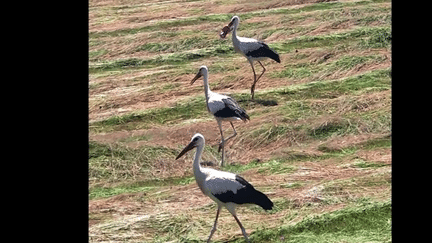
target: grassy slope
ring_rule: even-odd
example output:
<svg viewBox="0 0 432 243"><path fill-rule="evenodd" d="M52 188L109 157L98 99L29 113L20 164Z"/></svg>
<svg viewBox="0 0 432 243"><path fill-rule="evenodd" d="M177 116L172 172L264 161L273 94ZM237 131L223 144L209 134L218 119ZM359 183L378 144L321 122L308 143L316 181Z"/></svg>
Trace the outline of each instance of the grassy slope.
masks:
<svg viewBox="0 0 432 243"><path fill-rule="evenodd" d="M176 1L168 3L155 1L135 2L90 1L89 64L90 68L89 99L90 134L89 155L89 183L90 187L89 230L90 241L167 242L200 242L206 239L214 219L215 205L197 190L190 165L191 153L182 160L173 161L177 154L195 132L201 132L206 138L205 161L216 161L219 157L217 151L218 131L215 123L206 111L201 85L189 86L190 81L200 65L208 65L211 89L234 96L252 117L249 123L236 125L238 135L228 146L229 165L223 169L241 174L273 200L276 208L268 213L254 206L238 208L239 216L254 242L390 242L391 212L390 196L391 184L391 26L390 1L352 1L313 3L292 6L286 1L268 1L266 9L261 10L262 3L255 1L209 1L210 9L201 1ZM219 41L216 34L235 13L241 17L239 35L263 39L281 55L282 64L266 61L267 72L257 85L256 102L250 102L250 67L241 55L234 53L231 41ZM223 211L213 240L243 242L240 230L228 212Z"/></svg>

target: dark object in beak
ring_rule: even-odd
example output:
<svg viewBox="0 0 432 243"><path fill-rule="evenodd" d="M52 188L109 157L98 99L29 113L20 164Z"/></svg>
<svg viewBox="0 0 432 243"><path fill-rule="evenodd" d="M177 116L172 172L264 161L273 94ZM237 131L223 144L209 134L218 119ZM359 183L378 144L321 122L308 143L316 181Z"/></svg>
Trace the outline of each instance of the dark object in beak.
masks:
<svg viewBox="0 0 432 243"><path fill-rule="evenodd" d="M229 24L224 26L219 34L219 37L223 39L225 39L225 38L229 33L230 32L234 29L233 28L234 23L233 22L229 22Z"/></svg>
<svg viewBox="0 0 432 243"><path fill-rule="evenodd" d="M189 143L180 153L176 158L176 160L181 157L187 152L191 150L196 147L196 141L193 141Z"/></svg>
<svg viewBox="0 0 432 243"><path fill-rule="evenodd" d="M196 74L196 75L192 80L190 84L192 85L198 78L202 77L202 75L200 71Z"/></svg>
<svg viewBox="0 0 432 243"><path fill-rule="evenodd" d="M220 37L220 38L224 39L231 30L229 26L224 26L219 35Z"/></svg>
<svg viewBox="0 0 432 243"><path fill-rule="evenodd" d="M231 21L228 25L224 26L220 33L219 34L220 38L224 39L228 34L230 32L233 30L233 21Z"/></svg>
<svg viewBox="0 0 432 243"><path fill-rule="evenodd" d="M233 29L233 27L232 27L234 23L232 20L227 26L228 28L229 26L229 30L232 31Z"/></svg>

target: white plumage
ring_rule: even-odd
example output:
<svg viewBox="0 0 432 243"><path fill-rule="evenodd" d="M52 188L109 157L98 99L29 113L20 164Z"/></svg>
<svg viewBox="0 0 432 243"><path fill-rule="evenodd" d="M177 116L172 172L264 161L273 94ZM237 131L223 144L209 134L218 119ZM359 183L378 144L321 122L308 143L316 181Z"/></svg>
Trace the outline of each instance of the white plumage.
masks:
<svg viewBox="0 0 432 243"><path fill-rule="evenodd" d="M273 204L269 198L264 194L258 191L243 178L233 173L221 171L209 168L202 168L199 162L205 145L205 140L203 135L197 133L192 137L191 141L179 154L176 159L177 159L193 148L197 148L193 164L194 175L197 183L202 192L213 200L218 204L218 208L215 221L207 241L208 243L216 230L218 217L222 207L225 207L233 216L240 227L245 239L249 242L246 232L238 218L235 211L235 207L240 204L251 203L256 204L267 210L272 210Z"/></svg>
<svg viewBox="0 0 432 243"><path fill-rule="evenodd" d="M208 88L208 85L204 85L204 86L207 86L208 94L209 95L205 95L208 96L207 106L209 110L209 112L213 114L213 115L217 112L225 108L225 104L223 101L223 99L228 99L229 97L225 95L220 94L213 92Z"/></svg>
<svg viewBox="0 0 432 243"><path fill-rule="evenodd" d="M254 81L251 89L252 101L254 98L254 94L255 86L257 82L266 70L261 61L267 58L271 58L280 64L280 59L278 54L274 51L269 48L268 45L261 41L255 39L242 37L237 37L237 30L240 20L238 16L233 16L230 22L227 26L228 29L227 32L221 32L220 34L221 38L225 38L226 35L231 31L233 31L232 36L232 40L235 51L241 54L246 57L250 64L252 68L254 75ZM254 61L258 61L258 63L262 66L263 70L259 77L257 79L253 63Z"/></svg>
<svg viewBox="0 0 432 243"><path fill-rule="evenodd" d="M236 131L232 123L234 121L242 120L244 121L249 120L249 116L247 115L245 110L241 108L237 102L231 97L213 92L210 90L208 82L208 68L205 66L201 66L196 76L192 79L191 84L193 84L196 80L202 76L204 81L204 87L206 102L207 110L214 116L217 121L220 130L221 136L221 142L219 148L219 152L222 148L222 155L221 166L225 165L224 164L225 151L224 146L227 141L233 137L237 135ZM229 121L235 133L226 139L224 139L223 134L222 126L221 121Z"/></svg>
<svg viewBox="0 0 432 243"><path fill-rule="evenodd" d="M214 170L212 171L208 171L208 173L205 182L205 187L210 189L211 192L216 194L221 193L228 191L232 191L234 194L237 193L237 190L241 189L243 186L235 181L235 174L230 173L221 171Z"/></svg>

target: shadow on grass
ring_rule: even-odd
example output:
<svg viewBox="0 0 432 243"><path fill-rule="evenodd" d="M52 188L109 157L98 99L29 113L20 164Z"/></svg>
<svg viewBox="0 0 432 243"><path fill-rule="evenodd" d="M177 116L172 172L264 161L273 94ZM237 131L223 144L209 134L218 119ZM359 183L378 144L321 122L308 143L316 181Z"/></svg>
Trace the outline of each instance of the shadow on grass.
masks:
<svg viewBox="0 0 432 243"><path fill-rule="evenodd" d="M278 105L277 101L275 100L265 100L258 99L254 100L251 100L252 103L256 103L264 106L274 106Z"/></svg>
<svg viewBox="0 0 432 243"><path fill-rule="evenodd" d="M277 101L275 100L269 100L257 99L253 100L249 99L242 99L238 100L239 103L248 104L258 104L264 106L274 106L278 105Z"/></svg>

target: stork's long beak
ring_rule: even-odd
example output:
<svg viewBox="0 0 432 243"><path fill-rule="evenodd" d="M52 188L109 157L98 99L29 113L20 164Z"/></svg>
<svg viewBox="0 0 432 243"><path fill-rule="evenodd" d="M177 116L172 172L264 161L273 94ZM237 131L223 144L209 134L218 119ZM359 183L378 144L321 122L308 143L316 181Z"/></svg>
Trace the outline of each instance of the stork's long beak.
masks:
<svg viewBox="0 0 432 243"><path fill-rule="evenodd" d="M180 153L176 158L176 160L183 156L186 153L196 147L196 143L197 142L193 141L189 143Z"/></svg>
<svg viewBox="0 0 432 243"><path fill-rule="evenodd" d="M192 85L198 78L202 77L202 75L200 71L196 74L196 75L192 80L190 84Z"/></svg>

